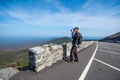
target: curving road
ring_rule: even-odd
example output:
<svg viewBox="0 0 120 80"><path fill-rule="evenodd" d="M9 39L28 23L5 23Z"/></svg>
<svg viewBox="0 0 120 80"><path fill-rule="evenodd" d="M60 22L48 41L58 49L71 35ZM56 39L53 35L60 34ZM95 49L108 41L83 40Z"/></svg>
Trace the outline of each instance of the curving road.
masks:
<svg viewBox="0 0 120 80"><path fill-rule="evenodd" d="M79 52L78 57L79 55L79 62L77 63L69 63L62 60L63 61L58 61L57 63L52 65L52 66L45 69L37 73L29 70L23 71L21 71L13 76L8 80L120 80L120 44L108 43L101 42L97 42L97 43Z"/></svg>
<svg viewBox="0 0 120 80"><path fill-rule="evenodd" d="M95 56L92 64L89 70L85 79L86 80L120 80L120 44L111 43L99 42L98 41L98 46L99 44L97 52Z"/></svg>

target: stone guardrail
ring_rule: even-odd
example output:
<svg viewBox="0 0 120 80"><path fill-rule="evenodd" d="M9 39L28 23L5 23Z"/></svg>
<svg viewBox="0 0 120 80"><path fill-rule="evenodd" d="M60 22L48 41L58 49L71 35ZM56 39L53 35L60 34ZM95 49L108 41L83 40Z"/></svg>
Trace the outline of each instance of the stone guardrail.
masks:
<svg viewBox="0 0 120 80"><path fill-rule="evenodd" d="M72 46L72 45L70 42L66 44L65 43L62 45L53 44L53 43L48 44L44 44L44 45L31 48L29 48L29 67L30 69L35 71L38 72L46 67L51 66L54 62L55 64L58 60L62 60L63 57L66 57L70 55L70 50ZM82 43L78 49L78 51L82 50L82 49L86 48L94 43L93 41L84 41L86 42L82 42Z"/></svg>

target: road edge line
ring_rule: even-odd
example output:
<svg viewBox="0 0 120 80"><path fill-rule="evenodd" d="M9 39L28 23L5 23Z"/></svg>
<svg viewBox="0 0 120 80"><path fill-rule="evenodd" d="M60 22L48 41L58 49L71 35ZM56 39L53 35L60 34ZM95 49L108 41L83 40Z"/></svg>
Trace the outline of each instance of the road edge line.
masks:
<svg viewBox="0 0 120 80"><path fill-rule="evenodd" d="M90 67L92 63L96 53L98 48L98 43L96 41L96 48L94 52L87 65L83 71L80 77L79 76L79 80L84 80L84 78L85 78Z"/></svg>
<svg viewBox="0 0 120 80"><path fill-rule="evenodd" d="M120 72L120 69L109 64L100 60L96 58L93 59L98 62L107 66Z"/></svg>

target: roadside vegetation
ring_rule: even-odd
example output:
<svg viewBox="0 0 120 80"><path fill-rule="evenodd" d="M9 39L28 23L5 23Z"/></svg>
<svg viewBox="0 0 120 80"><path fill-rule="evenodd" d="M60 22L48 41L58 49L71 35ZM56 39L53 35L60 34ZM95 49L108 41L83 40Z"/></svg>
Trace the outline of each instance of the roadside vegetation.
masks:
<svg viewBox="0 0 120 80"><path fill-rule="evenodd" d="M10 50L4 51L0 51L0 68L3 68L11 66L12 67L17 68L21 68L27 66L28 66L28 50L26 49L23 49L19 50Z"/></svg>

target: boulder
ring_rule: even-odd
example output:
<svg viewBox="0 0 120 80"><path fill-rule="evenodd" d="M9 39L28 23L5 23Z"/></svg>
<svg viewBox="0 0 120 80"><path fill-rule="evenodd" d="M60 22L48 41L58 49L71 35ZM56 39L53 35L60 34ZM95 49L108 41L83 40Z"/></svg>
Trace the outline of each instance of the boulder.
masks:
<svg viewBox="0 0 120 80"><path fill-rule="evenodd" d="M11 67L7 67L9 68L0 69L0 79L3 80L7 80L11 77L18 72L18 70Z"/></svg>

